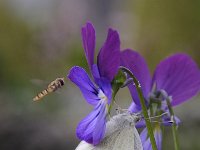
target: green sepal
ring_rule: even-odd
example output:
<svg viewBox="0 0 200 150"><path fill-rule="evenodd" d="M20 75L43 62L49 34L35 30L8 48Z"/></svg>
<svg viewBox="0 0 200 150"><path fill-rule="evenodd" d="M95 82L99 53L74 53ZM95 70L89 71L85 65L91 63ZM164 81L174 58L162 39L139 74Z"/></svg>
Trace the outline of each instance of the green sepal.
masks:
<svg viewBox="0 0 200 150"><path fill-rule="evenodd" d="M115 97L117 93L126 80L126 76L123 71L119 70L117 74L114 78L111 83L112 87L112 101L110 105L109 104L108 112L110 115L110 112L112 108L112 106L115 100Z"/></svg>
<svg viewBox="0 0 200 150"><path fill-rule="evenodd" d="M126 76L123 71L119 70L117 74L114 78L111 83L113 92L113 98L114 98L119 90L126 80Z"/></svg>

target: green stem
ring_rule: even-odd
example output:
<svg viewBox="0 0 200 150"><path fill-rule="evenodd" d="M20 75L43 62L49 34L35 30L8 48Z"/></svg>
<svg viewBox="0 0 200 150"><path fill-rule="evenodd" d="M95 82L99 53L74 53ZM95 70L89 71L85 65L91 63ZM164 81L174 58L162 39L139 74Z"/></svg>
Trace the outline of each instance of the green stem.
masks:
<svg viewBox="0 0 200 150"><path fill-rule="evenodd" d="M170 114L171 117L173 122L172 126L172 130L174 143L175 150L179 150L179 144L177 130L177 126L176 122L174 118L174 112L171 105L170 100L169 98L166 99L168 107Z"/></svg>
<svg viewBox="0 0 200 150"><path fill-rule="evenodd" d="M115 100L115 97L119 89L119 88L114 87L113 90L112 95L112 99L111 103L108 108L108 114L110 115L112 108L113 105Z"/></svg>
<svg viewBox="0 0 200 150"><path fill-rule="evenodd" d="M110 115L112 108L113 105L115 100L113 97L110 105L109 104L108 111L109 116Z"/></svg>
<svg viewBox="0 0 200 150"><path fill-rule="evenodd" d="M121 66L120 69L125 72L128 73L133 80L135 84L137 92L138 92L138 95L140 100L140 104L141 104L144 117L146 125L148 131L148 135L149 135L152 147L153 150L157 150L157 148L153 132L152 126L148 118L149 118L149 117L145 103L145 102L141 88L141 86L138 80L137 79L130 70L125 67Z"/></svg>

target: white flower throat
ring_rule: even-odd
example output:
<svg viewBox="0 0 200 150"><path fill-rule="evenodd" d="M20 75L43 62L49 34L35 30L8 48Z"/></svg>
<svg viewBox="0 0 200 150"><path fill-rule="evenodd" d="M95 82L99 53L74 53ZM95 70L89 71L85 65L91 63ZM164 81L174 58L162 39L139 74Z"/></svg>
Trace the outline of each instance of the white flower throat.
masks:
<svg viewBox="0 0 200 150"><path fill-rule="evenodd" d="M107 96L105 95L101 89L100 88L98 95L98 97L102 100L107 102L108 100Z"/></svg>

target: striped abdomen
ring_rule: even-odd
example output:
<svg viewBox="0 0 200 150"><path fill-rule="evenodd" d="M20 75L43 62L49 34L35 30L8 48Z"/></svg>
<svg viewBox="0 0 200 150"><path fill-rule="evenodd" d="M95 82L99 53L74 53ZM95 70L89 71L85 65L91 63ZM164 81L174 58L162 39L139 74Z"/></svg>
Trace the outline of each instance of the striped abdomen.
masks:
<svg viewBox="0 0 200 150"><path fill-rule="evenodd" d="M57 79L53 81L48 85L47 89L43 90L42 92L38 93L36 97L33 98L34 102L35 101L39 100L48 94L55 91L60 88L64 85L64 78L57 78Z"/></svg>

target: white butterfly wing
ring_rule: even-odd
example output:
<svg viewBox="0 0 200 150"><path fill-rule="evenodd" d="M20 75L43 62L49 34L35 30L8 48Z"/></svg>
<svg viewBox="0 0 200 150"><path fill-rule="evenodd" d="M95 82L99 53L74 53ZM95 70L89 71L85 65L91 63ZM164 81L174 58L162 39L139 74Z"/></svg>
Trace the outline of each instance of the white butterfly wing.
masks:
<svg viewBox="0 0 200 150"><path fill-rule="evenodd" d="M111 118L111 120L107 122L106 127L106 133L105 137L101 143L94 148L94 150L143 150L143 149L140 137L137 130L134 125L135 123L134 121L126 120L126 118L129 118L130 114L119 114Z"/></svg>
<svg viewBox="0 0 200 150"><path fill-rule="evenodd" d="M121 130L119 135L114 144L113 149L114 150L133 150L134 146L134 134L133 130L134 131L133 127L126 127Z"/></svg>
<svg viewBox="0 0 200 150"><path fill-rule="evenodd" d="M95 150L95 147L91 144L88 143L84 141L81 141L79 145L77 146L75 150Z"/></svg>
<svg viewBox="0 0 200 150"><path fill-rule="evenodd" d="M142 144L140 138L140 137L136 128L131 126L127 127L126 127L120 131L120 134L116 140L114 145L113 150L143 150Z"/></svg>
<svg viewBox="0 0 200 150"><path fill-rule="evenodd" d="M120 130L116 131L108 136L105 137L101 142L101 143L96 146L94 150L113 150L114 148L114 144L115 146L116 141L120 135L120 131L118 131Z"/></svg>
<svg viewBox="0 0 200 150"><path fill-rule="evenodd" d="M140 138L140 137L135 127L129 126L131 127L126 127L121 130L116 131L112 134L104 138L102 142L93 149L96 150L143 150L142 144Z"/></svg>
<svg viewBox="0 0 200 150"><path fill-rule="evenodd" d="M120 134L119 130L118 132L115 132L111 134L111 135L104 138L101 142L101 143L96 146L92 146L94 145L88 143L84 141L81 141L77 148L74 150L113 150L115 142L116 142L116 140Z"/></svg>
<svg viewBox="0 0 200 150"><path fill-rule="evenodd" d="M136 128L134 126L134 150L143 150L143 148L140 136Z"/></svg>

